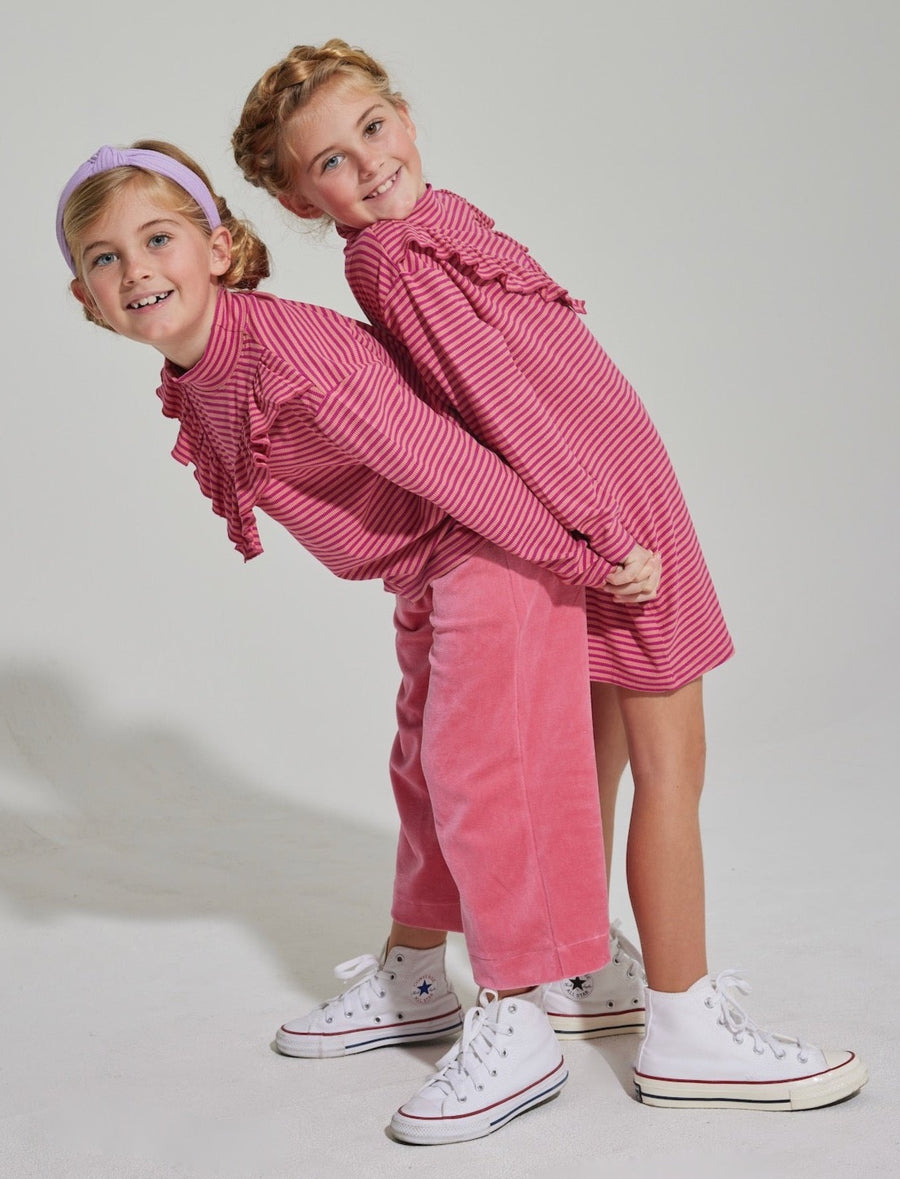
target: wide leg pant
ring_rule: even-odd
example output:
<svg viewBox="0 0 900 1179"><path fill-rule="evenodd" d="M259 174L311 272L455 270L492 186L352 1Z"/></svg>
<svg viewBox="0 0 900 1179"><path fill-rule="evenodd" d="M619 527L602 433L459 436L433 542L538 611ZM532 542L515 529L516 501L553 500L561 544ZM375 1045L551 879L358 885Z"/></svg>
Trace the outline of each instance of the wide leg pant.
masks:
<svg viewBox="0 0 900 1179"><path fill-rule="evenodd" d="M392 913L396 920L413 926L463 931L477 984L497 988L527 986L597 969L608 961L608 917L602 835L592 737L583 591L486 543L471 558L435 582L420 600L397 598L395 622L402 681L397 703L398 733L391 756L391 777L401 822Z"/></svg>

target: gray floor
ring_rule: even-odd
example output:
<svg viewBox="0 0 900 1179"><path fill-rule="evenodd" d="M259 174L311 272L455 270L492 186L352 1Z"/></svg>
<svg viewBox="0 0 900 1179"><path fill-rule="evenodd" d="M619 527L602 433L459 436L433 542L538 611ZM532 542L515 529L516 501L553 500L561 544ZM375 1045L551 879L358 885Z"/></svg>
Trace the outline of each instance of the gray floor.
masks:
<svg viewBox="0 0 900 1179"><path fill-rule="evenodd" d="M756 987L748 1005L759 1022L827 1046L854 1048L870 1066L871 1081L861 1094L834 1108L802 1114L651 1110L634 1102L629 1087L632 1036L568 1046L571 1081L557 1100L522 1117L488 1140L441 1148L410 1148L393 1143L385 1131L391 1113L428 1073L434 1049L386 1050L340 1061L306 1062L281 1058L270 1047L275 1026L333 992L332 965L379 945L393 853L391 834L261 795L179 734L137 735L89 727L63 699L20 679L4 746L0 1006L4 1016L0 1173L21 1179L133 1179L423 1174L533 1175L850 1176L897 1174L897 1035L892 982L897 966L897 875L887 815L846 806L852 784L891 780L883 717L752 755L712 760L705 810L713 965L744 967ZM450 949L451 970L464 997L473 994L463 947L457 938ZM618 883L613 893L629 933L635 933Z"/></svg>

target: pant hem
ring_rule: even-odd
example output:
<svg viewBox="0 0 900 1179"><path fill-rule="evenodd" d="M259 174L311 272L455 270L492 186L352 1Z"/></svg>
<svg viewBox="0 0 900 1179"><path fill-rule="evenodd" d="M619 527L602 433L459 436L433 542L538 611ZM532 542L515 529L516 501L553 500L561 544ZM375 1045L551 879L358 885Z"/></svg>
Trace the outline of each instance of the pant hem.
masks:
<svg viewBox="0 0 900 1179"><path fill-rule="evenodd" d="M503 958L486 958L469 954L475 980L479 987L488 987L494 989L510 989L548 983L579 974L589 973L603 968L610 961L608 929L603 934L571 945L551 947L543 951L534 951Z"/></svg>

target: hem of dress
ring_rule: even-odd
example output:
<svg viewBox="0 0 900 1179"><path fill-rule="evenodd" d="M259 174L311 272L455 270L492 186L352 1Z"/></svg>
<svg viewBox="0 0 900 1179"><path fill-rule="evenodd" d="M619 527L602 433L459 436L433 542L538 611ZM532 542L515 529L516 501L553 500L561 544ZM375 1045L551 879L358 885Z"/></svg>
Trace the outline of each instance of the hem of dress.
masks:
<svg viewBox="0 0 900 1179"><path fill-rule="evenodd" d="M590 682L604 683L634 691L652 694L662 694L675 692L721 666L734 656L735 650L733 644L729 649L673 677L658 674L650 677L629 674L607 668L594 669L592 666L589 671Z"/></svg>

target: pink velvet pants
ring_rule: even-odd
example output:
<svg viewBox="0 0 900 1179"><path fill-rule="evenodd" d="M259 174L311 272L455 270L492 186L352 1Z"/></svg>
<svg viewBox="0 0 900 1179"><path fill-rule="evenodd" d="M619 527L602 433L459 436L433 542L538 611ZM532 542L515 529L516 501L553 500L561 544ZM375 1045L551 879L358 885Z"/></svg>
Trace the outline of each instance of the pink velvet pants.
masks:
<svg viewBox="0 0 900 1179"><path fill-rule="evenodd" d="M398 733L391 756L391 777L401 822L392 913L395 920L417 927L463 931L477 984L500 989L528 986L598 969L608 961L608 917L602 835L592 736L583 591L486 543L470 559L436 581L420 600L397 599L395 622L402 681L397 703Z"/></svg>

